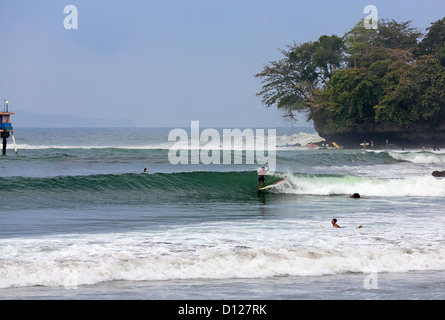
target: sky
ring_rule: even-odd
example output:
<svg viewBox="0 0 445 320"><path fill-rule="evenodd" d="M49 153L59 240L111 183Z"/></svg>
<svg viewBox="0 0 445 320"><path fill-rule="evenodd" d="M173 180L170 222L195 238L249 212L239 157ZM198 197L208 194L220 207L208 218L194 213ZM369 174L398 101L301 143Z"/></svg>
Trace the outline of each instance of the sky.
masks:
<svg viewBox="0 0 445 320"><path fill-rule="evenodd" d="M200 121L201 127L278 127L287 125L276 108L266 108L256 94L261 90L261 80L254 77L270 61L281 59L280 50L290 44L317 40L322 35L343 35L368 14L363 12L366 5L374 5L378 10L378 19L412 20L412 25L424 31L431 23L445 17L445 0L365 0L323 1L269 0L133 0L121 1L99 0L0 0L0 98L9 100L9 111L17 113L12 117L13 125L29 125L29 115L35 120L32 126L58 126L58 119L64 119L62 126L82 126L82 121L93 119L110 121L114 125L149 127L189 127L192 120ZM73 4L77 9L77 29L66 29L64 22L71 12L64 13L64 7ZM308 126L303 115L295 126Z"/></svg>

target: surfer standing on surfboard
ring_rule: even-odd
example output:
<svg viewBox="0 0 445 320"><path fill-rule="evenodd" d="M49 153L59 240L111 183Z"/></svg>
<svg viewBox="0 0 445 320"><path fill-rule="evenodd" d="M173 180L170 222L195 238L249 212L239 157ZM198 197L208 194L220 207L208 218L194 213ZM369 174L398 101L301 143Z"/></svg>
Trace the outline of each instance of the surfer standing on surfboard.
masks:
<svg viewBox="0 0 445 320"><path fill-rule="evenodd" d="M263 183L263 187L265 187L266 181L264 177L266 173L269 169L269 167L268 166L266 170L265 167L261 167L261 168L262 169L255 174L260 176L259 177L258 182L259 180L258 188L260 188L261 184L262 183Z"/></svg>

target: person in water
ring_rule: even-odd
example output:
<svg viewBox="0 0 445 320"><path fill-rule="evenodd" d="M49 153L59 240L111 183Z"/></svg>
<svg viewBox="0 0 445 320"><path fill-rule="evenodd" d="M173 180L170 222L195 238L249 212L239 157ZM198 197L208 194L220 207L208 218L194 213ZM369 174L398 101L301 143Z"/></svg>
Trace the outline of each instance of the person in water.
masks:
<svg viewBox="0 0 445 320"><path fill-rule="evenodd" d="M336 220L335 218L331 220L331 223L334 228L344 228L346 227L342 227L337 224L337 218ZM356 228L363 228L363 225L361 225Z"/></svg>
<svg viewBox="0 0 445 320"><path fill-rule="evenodd" d="M351 194L350 197L351 198L361 198L360 194L358 193L353 193L355 194Z"/></svg>
<svg viewBox="0 0 445 320"><path fill-rule="evenodd" d="M148 168L144 168L143 172L145 173L150 172L146 169Z"/></svg>
<svg viewBox="0 0 445 320"><path fill-rule="evenodd" d="M265 177L264 177L267 172L269 169L269 167L268 166L266 170L265 167L261 167L261 170L255 174L260 176L259 177L258 182L259 180L258 187L259 189L261 185L262 182L264 188L266 183Z"/></svg>
<svg viewBox="0 0 445 320"><path fill-rule="evenodd" d="M336 220L335 218L331 220L331 223L334 228L343 228L337 224L337 218Z"/></svg>

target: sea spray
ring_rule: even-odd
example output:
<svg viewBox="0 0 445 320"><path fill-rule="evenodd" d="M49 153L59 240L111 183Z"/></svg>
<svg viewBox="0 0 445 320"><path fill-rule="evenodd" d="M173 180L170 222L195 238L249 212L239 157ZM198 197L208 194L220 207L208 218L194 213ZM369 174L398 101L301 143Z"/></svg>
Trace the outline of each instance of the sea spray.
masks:
<svg viewBox="0 0 445 320"><path fill-rule="evenodd" d="M292 194L323 195L348 195L357 193L368 196L379 197L445 197L445 180L437 179L431 176L401 178L397 179L376 178L360 176L342 175L330 175L320 174L316 175L302 174L290 174L286 176L289 182L286 188L281 188L279 192Z"/></svg>

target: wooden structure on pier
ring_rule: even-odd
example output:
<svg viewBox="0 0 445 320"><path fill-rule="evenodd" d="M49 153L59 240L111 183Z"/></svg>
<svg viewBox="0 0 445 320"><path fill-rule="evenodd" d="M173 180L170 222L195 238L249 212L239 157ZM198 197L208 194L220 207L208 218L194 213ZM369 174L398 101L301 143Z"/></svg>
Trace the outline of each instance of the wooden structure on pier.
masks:
<svg viewBox="0 0 445 320"><path fill-rule="evenodd" d="M15 114L16 113L9 112L8 109L8 101L4 100L4 110L0 112L0 137L2 141L2 155L6 155L7 138L11 135L14 143L14 147L16 155L18 154L16 149L14 136L13 131L12 122L11 124L10 116Z"/></svg>

